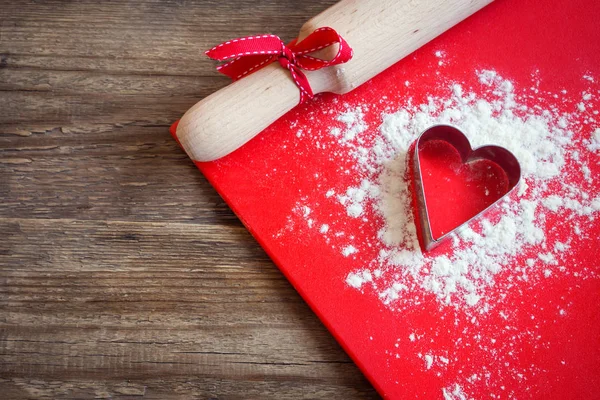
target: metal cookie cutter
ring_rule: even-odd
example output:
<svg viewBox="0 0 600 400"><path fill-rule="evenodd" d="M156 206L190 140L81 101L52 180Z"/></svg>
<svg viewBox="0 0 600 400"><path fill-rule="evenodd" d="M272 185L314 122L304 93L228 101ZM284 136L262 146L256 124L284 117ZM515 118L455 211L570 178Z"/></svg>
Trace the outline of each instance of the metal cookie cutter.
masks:
<svg viewBox="0 0 600 400"><path fill-rule="evenodd" d="M424 251L429 251L456 232L480 216L506 196L516 187L520 180L521 174L521 169L518 161L512 153L503 147L492 145L487 145L473 149L468 139L460 129L450 125L435 125L422 132L415 142L413 157L413 173L416 202L417 206L418 228L421 234ZM432 233L423 182L419 155L419 151L424 143L432 140L445 141L455 148L460 155L463 164L467 164L479 160L488 160L495 163L504 170L508 179L508 190L504 195L476 215L450 231L438 238L434 238Z"/></svg>

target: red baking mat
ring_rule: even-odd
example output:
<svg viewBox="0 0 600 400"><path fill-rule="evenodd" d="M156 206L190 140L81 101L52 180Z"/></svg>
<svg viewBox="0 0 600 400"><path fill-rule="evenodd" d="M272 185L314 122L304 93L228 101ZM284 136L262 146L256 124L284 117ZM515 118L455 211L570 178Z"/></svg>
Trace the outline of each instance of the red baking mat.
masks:
<svg viewBox="0 0 600 400"><path fill-rule="evenodd" d="M486 89L476 74L490 69L513 83L514 90L529 107L559 115L569 113L570 140L578 149L576 157L570 148L563 174L545 189L564 195L562 181L582 187L592 199L600 194L600 152L591 150L588 139L600 124L597 113L600 94L600 4L595 0L499 0L349 94L338 96L326 94L291 111L242 148L219 161L197 165L335 337L385 398L520 398L569 399L600 398L600 268L600 213L581 215L569 210L546 213L545 232L549 243L569 242L569 250L556 255L558 265L546 265L538 260L523 279L526 260L543 250L552 253L554 249L526 249L504 265L482 295L487 308L447 305L429 291L416 289L394 301L383 301L373 284L354 288L347 283L348 275L371 265L379 250L374 240L383 222L377 215L367 212L360 218L351 218L336 196L326 195L331 190L337 194L360 183L360 175L346 145L329 133L332 127L343 127L338 116L345 110L363 107L366 138L378 136L383 114L406 106L408 97L417 104L427 101L427 96L448 92L451 82L459 83L466 92L480 93ZM343 254L349 235L358 252L347 256ZM320 227L330 221L331 235L324 235ZM578 172L583 162L590 168L586 175ZM333 228L344 232L345 238L333 236Z"/></svg>

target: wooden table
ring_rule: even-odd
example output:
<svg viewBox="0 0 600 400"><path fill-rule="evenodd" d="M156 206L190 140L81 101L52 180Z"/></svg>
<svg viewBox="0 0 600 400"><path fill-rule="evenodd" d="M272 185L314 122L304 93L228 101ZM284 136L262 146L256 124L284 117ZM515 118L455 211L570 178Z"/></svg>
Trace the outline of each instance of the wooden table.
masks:
<svg viewBox="0 0 600 400"><path fill-rule="evenodd" d="M198 100L229 82L215 71L215 64L203 55L204 50L226 39L264 32L278 33L286 40L293 38L304 21L332 4L335 0L315 1L151 1L97 2L4 0L0 2L0 290L0 393L2 398L221 398L226 399L377 398L368 382L169 135L168 126Z"/></svg>

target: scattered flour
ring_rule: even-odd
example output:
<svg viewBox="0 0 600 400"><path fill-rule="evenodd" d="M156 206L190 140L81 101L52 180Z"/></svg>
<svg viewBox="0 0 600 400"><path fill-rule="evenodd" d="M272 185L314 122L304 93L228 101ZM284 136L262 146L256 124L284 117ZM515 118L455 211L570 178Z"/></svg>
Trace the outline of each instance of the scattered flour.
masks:
<svg viewBox="0 0 600 400"><path fill-rule="evenodd" d="M597 128L592 134L588 143L587 146L590 151L596 151L600 150L600 128Z"/></svg>
<svg viewBox="0 0 600 400"><path fill-rule="evenodd" d="M596 113L592 101L599 97L587 89L578 100L569 103L570 114L531 94L539 92L539 80L530 88L517 92L512 82L491 69L475 72L480 88L477 93L461 84L449 82L443 91L420 102L407 98L402 107L384 112L376 131L365 122L366 106L348 107L336 117L338 125L325 133L343 149L335 155L352 164L341 172L352 177L350 185L323 188L319 198L304 198L294 209L294 214L322 235L323 240L343 256L365 264L348 272L344 278L349 290L357 290L365 296L374 296L388 309L400 312L418 307L427 296L436 300L439 307L463 316L476 328L479 320L495 309L495 316L506 322L503 334L513 331L511 343L498 344L503 351L492 353L489 346L497 341L477 331L462 330L464 340L470 340L495 359L502 358L502 363L519 382L539 372L534 365L520 369L511 365L521 341L542 343L537 331L519 331L511 322L515 311L499 306L507 289L519 281L550 279L569 271L568 254L573 243L585 234L583 228L600 213L600 190L590 167L600 151L600 128L593 118ZM498 205L496 214L491 213L456 233L443 251L421 252L412 215L411 194L406 170L407 152L418 135L429 126L447 122L462 129L475 147L487 144L496 144L507 148L518 158L523 172L520 187ZM424 369L439 376L448 368L468 365L468 361L457 359L454 352L434 347L434 336L414 332L390 345L389 357L400 358L403 344L420 348L419 357ZM445 400L469 400L463 388L468 390L477 383L489 383L495 371L484 369L465 373L465 378L441 390ZM338 204L341 218L334 216L315 218L318 201ZM347 232L356 232L353 223L377 224L377 236L363 235L359 240ZM556 216L565 221L562 239L557 238L549 221L556 220ZM575 134L584 115L588 115L583 138L576 138ZM564 308L557 308L557 315L563 317L568 313ZM561 99L567 92L563 90L562 95L547 93L554 99ZM436 58L446 57L442 52L436 52ZM538 323L533 313L529 319ZM595 82L590 75L585 80Z"/></svg>
<svg viewBox="0 0 600 400"><path fill-rule="evenodd" d="M369 271L362 271L358 273L350 273L347 278L346 281L348 285L353 287L359 289L364 283L372 281L372 276Z"/></svg>
<svg viewBox="0 0 600 400"><path fill-rule="evenodd" d="M526 248L548 247L545 229L545 213L567 211L592 218L598 210L596 199L590 200L579 188L575 188L567 195L550 193L549 184L558 178L566 165L567 149L574 136L568 125L573 116L551 109L542 110L528 107L519 101L512 83L490 69L478 72L479 83L488 88L485 97L469 93L459 84L450 84L447 97L430 97L426 103L406 106L394 112L383 115L378 135L369 146L363 140L350 141L366 130L363 108L349 109L337 118L347 126L341 133L342 143L349 147L362 177L357 186L350 186L337 199L351 218L361 218L368 209L375 212L384 222L378 233L379 254L364 271L383 271L377 278L369 281L381 300L391 306L399 297L399 291L417 289L433 293L442 303L454 306L487 307L486 289L494 284L494 277ZM452 251L441 255L423 254L420 250L412 217L410 190L406 175L407 151L420 132L437 123L449 123L460 127L470 139L473 146L497 144L512 150L522 166L523 184L518 193L502 203L501 217L483 219L462 230L454 239ZM559 264L552 251L540 252L539 257L543 264L552 265ZM600 128L592 136L589 147L600 146ZM357 251L354 246L342 247L342 255L347 256ZM584 174L587 167L579 160Z"/></svg>
<svg viewBox="0 0 600 400"><path fill-rule="evenodd" d="M338 115L337 120L345 124L345 128L342 132L339 128L332 128L331 134L335 136L341 136L341 143L352 141L358 137L358 142L363 142L358 136L366 130L367 126L364 121L364 117L363 108L359 107L353 110Z"/></svg>
<svg viewBox="0 0 600 400"><path fill-rule="evenodd" d="M401 292L425 291L435 295L441 303L452 306L485 309L490 305L486 292L495 284L494 276L510 265L526 249L539 249L537 256L540 265L557 266L562 252L569 248L547 242L545 213L560 213L570 219L576 216L593 219L600 210L600 197L593 198L580 187L560 180L568 161L579 167L581 175L593 184L591 171L579 151L574 151L571 125L577 115L560 112L554 107L528 106L521 95L516 94L513 83L491 69L476 72L484 93L476 95L457 83L449 83L446 96L428 97L426 102L415 104L409 99L402 108L382 114L377 134L370 140L365 116L368 106L348 108L335 118L342 126L330 128L329 133L354 161L357 184L344 188L329 188L324 194L325 198L337 201L344 209L349 218L367 221L365 214L373 214L382 221L375 243L367 243L380 251L364 268L349 273L346 280L349 286L363 290L365 284L370 285L382 302L391 307L402 298ZM451 250L444 253L421 253L412 214L411 197L406 168L407 151L418 135L427 128L438 123L448 123L460 127L469 138L474 147L486 144L498 144L513 152L521 164L522 178L518 191L502 201L499 216L491 216L478 220L454 235ZM330 237L355 239L341 232L331 233L332 221L316 221L309 206L298 204L297 209L309 227L315 226L329 244ZM594 128L585 144L591 152L600 151L600 128ZM360 251L355 242L332 244L346 258ZM518 270L525 281L538 264L531 257ZM581 94L586 101L593 97L588 90ZM579 223L573 223L573 231L580 232ZM560 182L562 190L555 190L555 182ZM540 268L539 275L551 276ZM440 51L435 57L441 58L445 55Z"/></svg>
<svg viewBox="0 0 600 400"><path fill-rule="evenodd" d="M425 364L426 369L430 369L432 366L434 362L434 358L432 355L428 354L427 354L424 356Z"/></svg>
<svg viewBox="0 0 600 400"><path fill-rule="evenodd" d="M457 384L456 384L449 388L444 388L442 389L443 399L446 400L468 400L468 398L463 391L461 387Z"/></svg>
<svg viewBox="0 0 600 400"><path fill-rule="evenodd" d="M357 252L357 250L354 246L350 245L345 247L342 249L342 255L345 257L347 257ZM367 270L366 272L368 272Z"/></svg>

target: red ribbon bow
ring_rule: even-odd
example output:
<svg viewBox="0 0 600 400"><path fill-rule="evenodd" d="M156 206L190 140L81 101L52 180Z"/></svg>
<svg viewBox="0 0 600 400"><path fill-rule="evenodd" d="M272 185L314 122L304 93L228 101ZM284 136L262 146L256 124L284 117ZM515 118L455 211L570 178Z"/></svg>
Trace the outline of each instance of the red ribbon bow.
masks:
<svg viewBox="0 0 600 400"><path fill-rule="evenodd" d="M298 44L296 39L287 45L277 36L272 34L245 37L228 41L214 47L206 52L210 58L221 61L234 58L233 60L217 67L217 70L235 80L239 79L273 62L277 59L282 66L288 69L300 91L300 103L314 96L308 80L305 74L301 70L315 71L322 68L347 62L353 57L353 51L343 38L333 29L329 27L323 27L316 30ZM338 51L335 57L329 61L310 56L310 53L323 49L336 43L339 43Z"/></svg>

